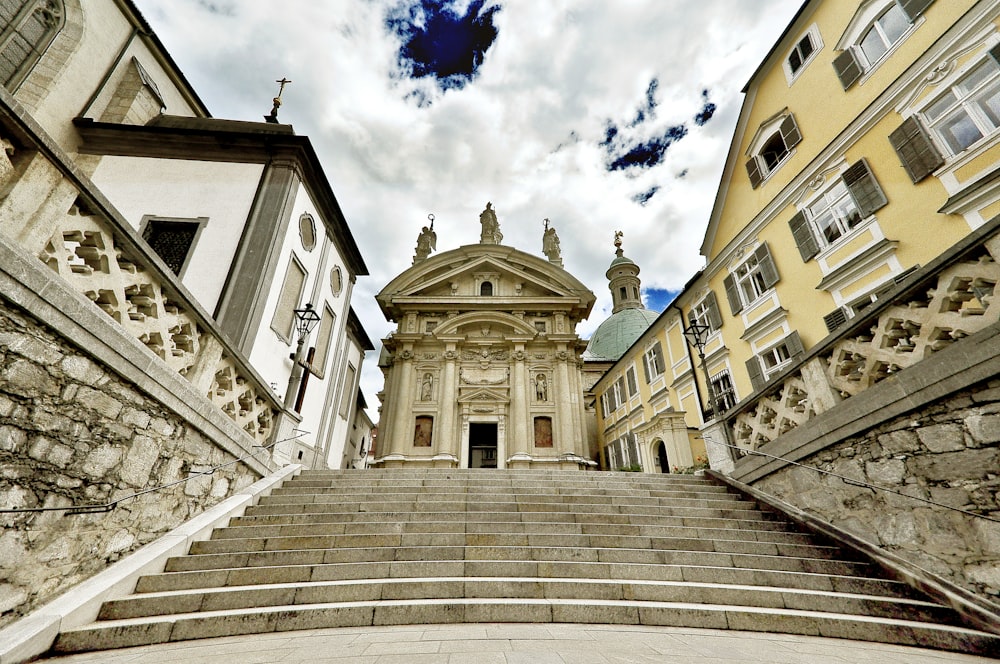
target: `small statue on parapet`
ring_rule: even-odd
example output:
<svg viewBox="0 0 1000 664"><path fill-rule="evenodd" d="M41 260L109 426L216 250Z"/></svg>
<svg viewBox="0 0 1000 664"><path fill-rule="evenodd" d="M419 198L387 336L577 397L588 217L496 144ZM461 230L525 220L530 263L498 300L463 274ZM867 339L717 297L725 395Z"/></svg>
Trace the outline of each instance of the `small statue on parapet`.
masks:
<svg viewBox="0 0 1000 664"><path fill-rule="evenodd" d="M562 267L561 251L559 238L554 227L549 226L550 220L546 218L544 221L545 229L543 235L543 254L547 257L549 261Z"/></svg>
<svg viewBox="0 0 1000 664"><path fill-rule="evenodd" d="M480 222L482 227L480 244L500 244L503 238L503 236L499 229L499 222L490 202L488 202L484 210L480 215Z"/></svg>
<svg viewBox="0 0 1000 664"><path fill-rule="evenodd" d="M414 264L427 258L433 250L436 250L436 234L433 229L433 224L435 218L433 214L429 214L430 226L424 226L418 236L415 254L413 261Z"/></svg>

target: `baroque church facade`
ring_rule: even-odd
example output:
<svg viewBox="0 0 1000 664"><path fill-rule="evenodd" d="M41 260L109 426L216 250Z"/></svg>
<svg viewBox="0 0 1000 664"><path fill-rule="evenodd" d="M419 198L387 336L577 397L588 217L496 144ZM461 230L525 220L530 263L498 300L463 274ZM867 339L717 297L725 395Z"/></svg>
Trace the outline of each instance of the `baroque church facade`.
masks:
<svg viewBox="0 0 1000 664"><path fill-rule="evenodd" d="M381 397L380 445L373 463L376 467L542 468L584 469L598 465L588 442L589 416L583 393L588 387L582 355L587 343L578 336L576 326L590 314L596 298L588 288L563 268L555 229L547 227L543 239L544 259L504 245L495 211L489 203L479 217L482 228L479 242L429 256L437 241L432 224L421 232L412 266L390 282L376 297L385 317L397 327L384 341L380 364L386 380Z"/></svg>

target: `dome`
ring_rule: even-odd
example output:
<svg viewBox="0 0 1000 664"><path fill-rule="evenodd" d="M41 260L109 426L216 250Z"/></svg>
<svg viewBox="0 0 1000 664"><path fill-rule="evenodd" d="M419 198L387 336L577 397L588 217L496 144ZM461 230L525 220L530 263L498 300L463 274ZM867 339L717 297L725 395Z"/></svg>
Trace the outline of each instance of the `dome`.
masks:
<svg viewBox="0 0 1000 664"><path fill-rule="evenodd" d="M630 346L634 343L659 315L657 312L643 308L627 308L616 313L600 324L590 339L583 355L584 360L597 361L603 360L612 361L618 360Z"/></svg>
<svg viewBox="0 0 1000 664"><path fill-rule="evenodd" d="M634 261L623 255L618 257L617 257L611 262L610 267L614 267L621 264L635 264Z"/></svg>

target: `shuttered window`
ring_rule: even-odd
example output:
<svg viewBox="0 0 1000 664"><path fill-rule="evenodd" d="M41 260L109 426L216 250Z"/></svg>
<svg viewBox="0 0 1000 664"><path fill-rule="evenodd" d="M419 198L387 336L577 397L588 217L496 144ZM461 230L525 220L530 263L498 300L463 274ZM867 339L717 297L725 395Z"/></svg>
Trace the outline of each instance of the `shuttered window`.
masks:
<svg viewBox="0 0 1000 664"><path fill-rule="evenodd" d="M746 162L746 166L752 187L756 188L768 175L776 170L790 153L791 149L802 141L802 135L793 116L789 114L782 121L777 130L768 137L754 155Z"/></svg>
<svg viewBox="0 0 1000 664"><path fill-rule="evenodd" d="M655 344L645 351L643 358L644 372L648 383L663 374L665 370L665 365L663 357L661 344L657 341Z"/></svg>
<svg viewBox="0 0 1000 664"><path fill-rule="evenodd" d="M834 71L846 91L860 80L864 73L874 68L898 42L903 39L917 18L932 4L934 0L897 0L893 2L888 2L872 22L863 27L854 42L835 58L833 62Z"/></svg>
<svg viewBox="0 0 1000 664"><path fill-rule="evenodd" d="M793 331L780 342L746 361L748 373L755 391L763 387L768 378L781 372L804 353L804 348L799 335L797 331Z"/></svg>
<svg viewBox="0 0 1000 664"><path fill-rule="evenodd" d="M724 280L731 306L736 301L738 308L734 306L734 315L745 306L755 301L776 284L779 278L777 270L766 243L760 245L749 258L742 263Z"/></svg>
<svg viewBox="0 0 1000 664"><path fill-rule="evenodd" d="M905 120L902 125L891 133L889 139L913 183L920 182L938 168L943 165L945 160L920 122L916 117L910 117Z"/></svg>
<svg viewBox="0 0 1000 664"><path fill-rule="evenodd" d="M713 331L719 330L722 325L722 320L718 305L717 299L713 291L709 291L703 299L691 308L687 315L690 323L706 326Z"/></svg>

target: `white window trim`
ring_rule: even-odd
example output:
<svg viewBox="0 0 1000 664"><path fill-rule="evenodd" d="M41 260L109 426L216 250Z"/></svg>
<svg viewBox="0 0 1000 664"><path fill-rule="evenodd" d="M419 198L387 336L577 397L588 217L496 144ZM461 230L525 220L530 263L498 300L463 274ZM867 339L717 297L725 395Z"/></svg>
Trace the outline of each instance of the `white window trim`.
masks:
<svg viewBox="0 0 1000 664"><path fill-rule="evenodd" d="M782 62L783 71L784 71L787 83L790 86L808 67L815 59L824 46L817 23L814 23L797 37L792 48L788 50ZM813 47L813 51L802 63L796 72L792 72L789 60L792 54L806 35L810 37Z"/></svg>
<svg viewBox="0 0 1000 664"><path fill-rule="evenodd" d="M991 56L988 52L1000 42L1000 33L996 33L984 43L982 51L975 57L970 58L963 66L955 68L946 76L934 83L935 94L927 94L903 115L904 119L914 115L918 115L931 139L945 159L945 163L931 175L943 180L947 190L953 194L952 188L958 189L959 185L953 173L975 160L994 145L1000 137L1000 126L987 134L958 153L953 153L948 145L942 140L931 126L930 120L924 115L924 111L945 91L956 85L958 81ZM992 171L992 165L986 169Z"/></svg>
<svg viewBox="0 0 1000 664"><path fill-rule="evenodd" d="M896 0L870 0L867 4L863 4L852 19L844 33L834 48L839 53L851 47L855 47L855 57L863 68L863 72L856 85L861 86L879 69L882 64L891 58L893 54L925 21L925 17L921 15L911 23L908 29L874 62L869 63L860 48L860 40L874 24L875 20L896 3Z"/></svg>
<svg viewBox="0 0 1000 664"><path fill-rule="evenodd" d="M794 156L797 150L797 145L790 148L782 158L770 170L765 163L760 153L768 141L781 132L781 126L784 121L791 114L787 109L771 119L762 124L758 129L752 142L746 153L747 158L755 159L763 176L757 188L762 186Z"/></svg>
<svg viewBox="0 0 1000 664"><path fill-rule="evenodd" d="M853 228L849 229L833 242L829 242L816 226L814 220L809 213L809 209L839 186L846 187L841 178L842 174L848 169L845 163L837 172L837 177L829 178L825 184L814 192L809 198L797 203L797 209L805 213L815 238L821 247L814 259L818 261L825 261L833 253L859 235L878 219L875 213L861 219ZM851 196L849 190L846 195ZM824 275L829 271L825 270Z"/></svg>

